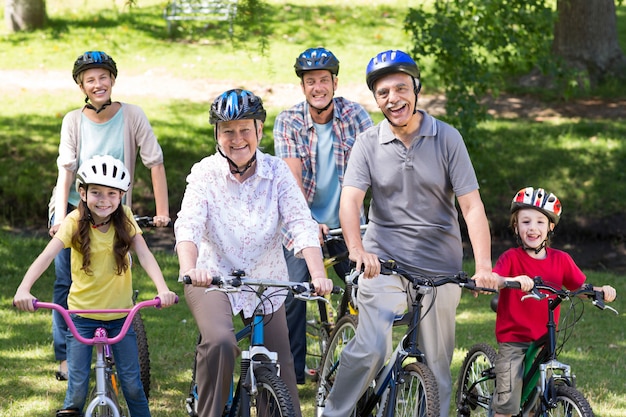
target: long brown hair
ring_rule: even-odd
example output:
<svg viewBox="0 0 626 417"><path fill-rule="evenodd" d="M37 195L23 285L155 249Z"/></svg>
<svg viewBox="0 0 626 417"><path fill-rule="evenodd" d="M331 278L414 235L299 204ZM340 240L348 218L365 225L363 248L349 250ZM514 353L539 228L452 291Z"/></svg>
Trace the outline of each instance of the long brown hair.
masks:
<svg viewBox="0 0 626 417"><path fill-rule="evenodd" d="M123 205L120 203L116 210L111 215L111 227L113 227L115 232L113 247L113 253L117 267L116 273L120 275L126 271L129 267L129 262L128 253L131 247L132 239L131 232L134 228L133 224L124 212ZM72 238L72 246L83 255L83 264L81 268L88 276L92 274L90 267L91 262L90 243L90 236L89 232L92 227L92 220L90 211L85 201L81 200L78 206L79 214L78 227ZM87 186L82 186L87 191Z"/></svg>

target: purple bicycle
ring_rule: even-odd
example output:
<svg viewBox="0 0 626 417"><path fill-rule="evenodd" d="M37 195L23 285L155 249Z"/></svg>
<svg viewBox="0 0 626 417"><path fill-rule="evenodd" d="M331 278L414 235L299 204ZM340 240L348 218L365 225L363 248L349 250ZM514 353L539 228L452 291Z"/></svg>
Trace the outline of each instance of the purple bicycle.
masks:
<svg viewBox="0 0 626 417"><path fill-rule="evenodd" d="M116 370L111 345L118 343L125 337L129 329L133 324L133 319L142 308L153 306L160 309L161 300L157 297L151 300L139 302L130 309L75 310L67 310L63 306L53 303L33 301L34 309L42 308L54 310L60 313L74 337L81 343L96 347L96 359L94 367L95 375L95 385L89 397L85 417L130 417L129 411L123 396ZM79 314L82 313L128 313L120 332L116 337L109 337L106 330L100 327L96 329L92 338L85 338L79 334L69 314Z"/></svg>

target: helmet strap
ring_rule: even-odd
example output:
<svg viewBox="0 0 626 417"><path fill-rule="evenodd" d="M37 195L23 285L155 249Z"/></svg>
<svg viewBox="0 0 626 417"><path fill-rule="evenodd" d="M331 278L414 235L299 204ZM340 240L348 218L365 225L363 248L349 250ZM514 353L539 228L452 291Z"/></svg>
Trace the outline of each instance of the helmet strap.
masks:
<svg viewBox="0 0 626 417"><path fill-rule="evenodd" d="M529 247L524 244L521 238L518 234L516 234L516 238L518 245L522 247L525 251L533 251L536 253L534 254L539 254L543 249L547 247L547 244L549 239L547 238L538 246L535 248Z"/></svg>
<svg viewBox="0 0 626 417"><path fill-rule="evenodd" d="M332 97L331 99L326 106L322 108L318 108L314 106L310 103L308 103L310 107L317 111L318 116L319 115L324 112L330 108L334 101L334 96L335 94L334 87L333 85ZM333 76L333 81L334 79L334 74Z"/></svg>
<svg viewBox="0 0 626 417"><path fill-rule="evenodd" d="M228 162L231 168L230 171L233 174L237 174L241 176L250 169L256 160L256 151L253 155L243 168L240 169L235 163L234 161L224 154L217 140L217 135L218 123L215 124L214 132L216 140L216 146L218 151ZM255 132L257 140L257 144L259 141L257 126L257 121L258 120L254 119Z"/></svg>
<svg viewBox="0 0 626 417"><path fill-rule="evenodd" d="M85 108L92 110L93 110L98 114L103 111L106 107L110 106L112 103L111 98L98 109L90 103L89 104L89 99L86 95L85 101L86 105L85 104Z"/></svg>
<svg viewBox="0 0 626 417"><path fill-rule="evenodd" d="M250 160L246 164L243 168L239 168L229 157L225 155L218 144L217 148L219 153L227 160L230 166L230 172L233 174L237 174L241 176L250 169L256 160L256 151Z"/></svg>
<svg viewBox="0 0 626 417"><path fill-rule="evenodd" d="M333 101L332 98L327 105L323 108L318 108L314 106L312 106L309 102L310 107L311 107L317 111L318 115L326 111L332 105Z"/></svg>
<svg viewBox="0 0 626 417"><path fill-rule="evenodd" d="M415 77L411 77L413 81L414 91L416 97L415 98L414 106L413 115L417 113L418 111L417 105L418 101L418 95L421 90L421 83L418 84ZM395 127L400 127L402 128L408 126L408 123L404 125L397 125L393 124L389 118L388 118L384 112L383 113L383 114L388 121L390 125L394 126Z"/></svg>

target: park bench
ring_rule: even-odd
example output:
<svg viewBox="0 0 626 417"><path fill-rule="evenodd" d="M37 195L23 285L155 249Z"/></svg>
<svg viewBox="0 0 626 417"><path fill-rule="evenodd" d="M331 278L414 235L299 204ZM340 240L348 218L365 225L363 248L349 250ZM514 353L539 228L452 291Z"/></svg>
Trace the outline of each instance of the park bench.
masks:
<svg viewBox="0 0 626 417"><path fill-rule="evenodd" d="M171 35L173 22L190 20L199 21L209 21L213 20L229 22L229 32L232 33L233 27L233 21L237 11L237 0L171 0L169 4L165 7L163 14L167 24L167 30Z"/></svg>

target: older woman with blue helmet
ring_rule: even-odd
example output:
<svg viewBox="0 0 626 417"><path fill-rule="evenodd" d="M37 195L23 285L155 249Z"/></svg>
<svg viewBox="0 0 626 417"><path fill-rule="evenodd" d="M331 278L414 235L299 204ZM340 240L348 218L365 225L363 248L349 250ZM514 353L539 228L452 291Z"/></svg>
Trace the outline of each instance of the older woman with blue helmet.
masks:
<svg viewBox="0 0 626 417"><path fill-rule="evenodd" d="M326 278L318 236L317 225L297 184L286 163L278 158L261 152L258 148L266 115L261 99L248 90L234 89L225 92L216 98L210 109L210 121L214 126L217 152L194 165L187 179L187 186L175 227L180 274L191 278L193 284L185 287L186 300L198 324L202 340L197 349L197 375L200 417L221 415L229 395L230 383L239 351L235 337L232 316L237 313L245 320L251 317L256 305L256 295L243 293L227 294L218 291L205 293L205 287L211 285L211 276L227 276L232 269L244 269L248 278L266 278L288 280L287 267L283 255L281 226L285 226L294 236L293 246L296 253L305 259L318 294L326 294L332 290L332 281ZM298 393L289 342L284 305L273 297L272 319L265 327L267 348L278 353L278 359L281 364L281 376L289 388L297 414L300 415Z"/></svg>

